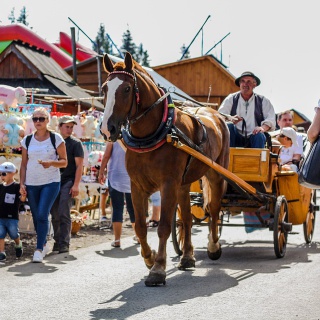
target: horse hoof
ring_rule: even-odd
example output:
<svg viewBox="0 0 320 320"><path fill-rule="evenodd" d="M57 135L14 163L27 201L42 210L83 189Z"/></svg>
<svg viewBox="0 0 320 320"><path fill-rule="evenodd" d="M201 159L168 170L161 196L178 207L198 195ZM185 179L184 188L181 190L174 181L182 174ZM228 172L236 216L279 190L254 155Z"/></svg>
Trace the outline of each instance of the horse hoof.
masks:
<svg viewBox="0 0 320 320"><path fill-rule="evenodd" d="M207 250L208 257L212 260L218 260L221 256L222 252L221 245L219 245L219 249L215 252L210 252Z"/></svg>
<svg viewBox="0 0 320 320"><path fill-rule="evenodd" d="M162 284L165 285L166 283L166 275L165 271L160 271L162 272L156 271L158 272L151 271L150 272L146 280L145 279L145 284L147 287L151 287L158 286Z"/></svg>
<svg viewBox="0 0 320 320"><path fill-rule="evenodd" d="M179 266L178 264L178 269L181 270L187 270L185 269L195 268L195 260L196 262L195 258L182 258L180 261Z"/></svg>

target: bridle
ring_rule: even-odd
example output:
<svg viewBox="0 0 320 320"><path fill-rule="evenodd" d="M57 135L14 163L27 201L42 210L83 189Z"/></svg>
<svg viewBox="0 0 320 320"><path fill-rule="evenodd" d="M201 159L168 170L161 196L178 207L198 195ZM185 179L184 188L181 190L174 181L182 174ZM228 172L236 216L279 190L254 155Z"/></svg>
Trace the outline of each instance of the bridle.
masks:
<svg viewBox="0 0 320 320"><path fill-rule="evenodd" d="M109 73L109 74L107 78L107 81L110 76L117 74L121 74L126 75L132 78L134 82L133 90L135 97L134 101L133 101L127 116L126 122L129 124L133 124L145 116L160 103L166 98L167 98L170 93L171 92L167 92L163 95L149 107L141 113L139 114L140 99L140 95L139 90L137 83L136 72L132 71L134 73L132 74L126 71L122 71L118 70L120 71L114 71ZM134 106L134 102L136 105L136 115L131 115ZM161 90L160 93L161 95Z"/></svg>

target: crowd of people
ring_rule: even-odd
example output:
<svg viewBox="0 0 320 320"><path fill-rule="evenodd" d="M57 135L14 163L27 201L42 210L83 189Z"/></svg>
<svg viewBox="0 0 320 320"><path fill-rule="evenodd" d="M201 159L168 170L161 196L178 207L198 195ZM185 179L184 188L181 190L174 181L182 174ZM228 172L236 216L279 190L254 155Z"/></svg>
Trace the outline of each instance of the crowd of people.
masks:
<svg viewBox="0 0 320 320"><path fill-rule="evenodd" d="M64 116L59 119L59 125L60 133L49 131L48 126L50 115L46 108L36 108L32 115L32 119L35 129L33 133L24 137L21 142L22 152L22 159L20 171L20 184L14 180L14 176L17 172L15 165L9 161L0 165L0 174L2 182L0 186L0 262L6 260L5 245L4 237L8 234L15 244L15 250L17 259L23 255L23 247L18 228L19 212L19 203L28 200L32 214L37 240L36 248L31 261L40 263L50 250L47 245L47 239L49 224L49 214L51 214L54 234L54 243L52 251L62 253L69 252L71 228L71 221L70 212L73 200L79 193L79 186L81 179L83 167L84 154L81 141L72 135L76 122L71 116ZM253 72L245 71L234 81L240 90L227 96L222 103L218 111L226 117L230 135L230 147L264 148L269 134L272 139L272 145L275 149L279 145L279 157L282 170L298 171L306 140L314 143L320 132L320 101L315 110L315 115L311 125L306 134L299 134L293 124L293 113L289 110L281 112L276 117L274 108L269 99L254 92L255 88L260 85L261 81ZM125 166L125 147L117 142L113 143L109 142L106 146L99 172L98 180L104 187L100 197L102 211L101 222L106 221L106 203L109 195L112 208L112 225L114 236L111 246L121 248L121 238L124 208L127 210L133 229L135 225L135 216L131 198L130 179ZM158 227L160 220L161 199L159 191L149 197L153 206L152 215L147 223L148 227ZM134 241L139 244L139 239L134 235ZM279 129L275 130L277 124Z"/></svg>

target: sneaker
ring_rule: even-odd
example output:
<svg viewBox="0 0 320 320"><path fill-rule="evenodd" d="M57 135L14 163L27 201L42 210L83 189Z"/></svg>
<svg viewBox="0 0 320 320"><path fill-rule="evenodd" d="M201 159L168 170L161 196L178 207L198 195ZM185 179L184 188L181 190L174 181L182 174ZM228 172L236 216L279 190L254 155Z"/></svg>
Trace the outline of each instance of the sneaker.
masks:
<svg viewBox="0 0 320 320"><path fill-rule="evenodd" d="M48 244L47 243L44 247L43 245L43 249L42 254L43 258L49 253L50 249Z"/></svg>
<svg viewBox="0 0 320 320"><path fill-rule="evenodd" d="M34 253L32 262L33 261L35 263L41 263L43 260L43 256L41 251L37 250Z"/></svg>
<svg viewBox="0 0 320 320"><path fill-rule="evenodd" d="M0 262L5 262L6 260L6 253L5 252L1 252L0 255Z"/></svg>
<svg viewBox="0 0 320 320"><path fill-rule="evenodd" d="M19 245L16 245L15 248L16 257L19 258L22 256L23 252L22 240L21 242L21 239Z"/></svg>
<svg viewBox="0 0 320 320"><path fill-rule="evenodd" d="M53 246L53 247L52 251L55 252L61 251L60 250L60 248L59 243L55 242Z"/></svg>
<svg viewBox="0 0 320 320"><path fill-rule="evenodd" d="M62 245L61 247L60 245L59 253L65 253L69 252L69 246L67 245Z"/></svg>
<svg viewBox="0 0 320 320"><path fill-rule="evenodd" d="M107 222L107 217L106 216L102 216L100 220L100 222Z"/></svg>

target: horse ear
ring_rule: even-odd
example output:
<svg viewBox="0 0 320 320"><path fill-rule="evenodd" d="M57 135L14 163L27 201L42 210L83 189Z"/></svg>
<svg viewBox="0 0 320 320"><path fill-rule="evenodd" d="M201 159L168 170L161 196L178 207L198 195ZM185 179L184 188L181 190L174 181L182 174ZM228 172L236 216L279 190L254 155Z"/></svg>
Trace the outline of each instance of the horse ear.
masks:
<svg viewBox="0 0 320 320"><path fill-rule="evenodd" d="M108 54L105 54L103 57L103 64L105 71L110 73L113 72L114 68L113 63L109 57Z"/></svg>
<svg viewBox="0 0 320 320"><path fill-rule="evenodd" d="M131 55L127 50L125 57L125 65L127 70L130 71L133 69L133 60Z"/></svg>

